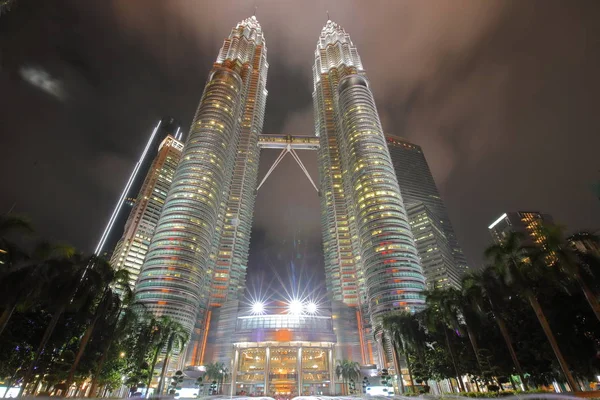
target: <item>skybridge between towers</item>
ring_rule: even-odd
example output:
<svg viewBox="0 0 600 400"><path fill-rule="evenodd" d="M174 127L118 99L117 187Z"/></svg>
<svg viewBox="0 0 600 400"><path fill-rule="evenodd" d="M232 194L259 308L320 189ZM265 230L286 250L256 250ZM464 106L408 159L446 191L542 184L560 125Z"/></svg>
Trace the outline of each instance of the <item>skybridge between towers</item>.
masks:
<svg viewBox="0 0 600 400"><path fill-rule="evenodd" d="M319 138L315 136L287 135L274 134L260 134L258 141L258 147L261 149L283 149L256 189L257 192L282 160L287 154L291 155L300 167L316 191L320 196L320 191L311 177L296 151L297 150L310 150L315 151L320 148Z"/></svg>

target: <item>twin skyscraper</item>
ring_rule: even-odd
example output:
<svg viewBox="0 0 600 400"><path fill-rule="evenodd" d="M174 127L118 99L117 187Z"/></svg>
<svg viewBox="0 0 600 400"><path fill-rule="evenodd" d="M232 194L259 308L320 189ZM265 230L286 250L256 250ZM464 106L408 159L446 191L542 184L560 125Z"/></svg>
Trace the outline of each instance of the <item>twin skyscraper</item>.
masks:
<svg viewBox="0 0 600 400"><path fill-rule="evenodd" d="M211 362L200 355L211 325L211 314L228 302L239 300L244 296L252 219L256 193L260 148L267 95L267 49L263 31L255 16L238 23L225 41L211 70L182 152L178 146L165 157L181 159L177 165L168 164L170 185L135 286L135 300L156 315L166 315L179 322L192 334L193 341L188 350L188 363ZM315 52L313 71L313 95L316 136L318 140L319 187L326 283L329 300L356 312L363 362L373 361L372 332L383 314L396 310L417 310L423 307L426 282L394 165L366 74L356 48L342 27L329 20L321 31ZM444 220L427 204L420 203L424 210L432 211L432 220ZM450 245L447 257L456 257L454 249ZM112 257L118 261L119 253Z"/></svg>

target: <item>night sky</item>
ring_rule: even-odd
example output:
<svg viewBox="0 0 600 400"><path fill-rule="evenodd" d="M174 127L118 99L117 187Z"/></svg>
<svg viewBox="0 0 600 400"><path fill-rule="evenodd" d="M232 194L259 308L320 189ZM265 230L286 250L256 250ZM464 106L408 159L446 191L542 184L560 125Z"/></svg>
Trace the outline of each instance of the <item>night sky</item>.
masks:
<svg viewBox="0 0 600 400"><path fill-rule="evenodd" d="M316 43L327 13L350 33L368 73L385 131L410 139L423 147L462 246L473 266L482 265L481 253L489 241L487 226L505 210L538 210L550 213L570 231L600 228L600 202L592 193L592 185L600 180L600 1L493 1L382 1L276 1L126 0L98 1L18 0L11 11L0 16L0 170L2 175L0 213L10 209L30 216L41 236L71 243L85 251L93 250L114 204L153 127L162 116L172 115L189 127L211 66L224 39L237 22L251 15L257 3L257 17L265 32L268 51L268 97L264 133L313 134L312 67ZM322 266L319 199L289 155L258 193L250 261L250 284L257 285L280 270L283 282L291 279L289 260L294 259L297 276L320 281ZM278 153L273 150L262 152L260 180ZM300 155L317 179L316 154L304 152Z"/></svg>

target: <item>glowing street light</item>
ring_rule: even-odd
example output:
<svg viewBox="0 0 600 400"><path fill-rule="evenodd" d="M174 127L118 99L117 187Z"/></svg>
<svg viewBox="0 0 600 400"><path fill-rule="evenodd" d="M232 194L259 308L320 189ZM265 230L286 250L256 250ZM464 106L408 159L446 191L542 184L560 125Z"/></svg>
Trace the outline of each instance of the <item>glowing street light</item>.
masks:
<svg viewBox="0 0 600 400"><path fill-rule="evenodd" d="M264 303L260 301L257 301L253 303L251 309L252 314L257 315L259 315L264 314L265 310L265 305Z"/></svg>
<svg viewBox="0 0 600 400"><path fill-rule="evenodd" d="M306 308L307 313L312 314L316 314L318 310L318 307L316 303L312 301L311 301L307 303Z"/></svg>
<svg viewBox="0 0 600 400"><path fill-rule="evenodd" d="M301 301L297 300L291 300L288 304L288 313L290 314L297 315L302 314L304 307Z"/></svg>

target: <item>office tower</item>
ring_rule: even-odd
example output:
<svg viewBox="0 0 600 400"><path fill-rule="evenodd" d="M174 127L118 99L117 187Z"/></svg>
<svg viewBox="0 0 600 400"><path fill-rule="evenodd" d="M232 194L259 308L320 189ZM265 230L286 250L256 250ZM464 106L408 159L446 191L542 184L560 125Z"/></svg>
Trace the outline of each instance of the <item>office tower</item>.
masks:
<svg viewBox="0 0 600 400"><path fill-rule="evenodd" d="M503 214L488 227L494 242L501 243L507 236L509 232L520 232L523 236L523 244L528 247L537 246L543 246L544 240L542 228L544 224L554 224L553 218L548 214L532 211L519 211L517 212L509 212Z"/></svg>
<svg viewBox="0 0 600 400"><path fill-rule="evenodd" d="M268 65L266 61L266 47L261 27L254 16L238 23L225 41L211 70L185 145L181 161L176 171L135 289L135 299L157 315L167 315L179 322L190 332L195 325L201 325L192 333L196 340L202 333L204 317L209 297L220 304L228 295L230 286L239 286L244 277L256 177L256 160L258 135L261 131L267 93L265 88ZM214 295L209 294L211 285Z"/></svg>
<svg viewBox="0 0 600 400"><path fill-rule="evenodd" d="M439 219L424 203L407 203L406 207L411 227L420 257L428 289L451 287L460 288L462 272L457 266L450 246Z"/></svg>
<svg viewBox="0 0 600 400"><path fill-rule="evenodd" d="M316 134L320 137L319 162L323 235L327 286L333 300L340 300L351 306L365 306L372 325L377 325L381 316L392 310L417 310L423 307L425 282L398 184L367 77L356 48L342 27L329 20L323 29L317 44L313 73Z"/></svg>
<svg viewBox="0 0 600 400"><path fill-rule="evenodd" d="M398 181L405 204L411 204L422 203L436 216L451 249L458 273L462 274L468 267L463 251L457 241L455 233L440 195L421 147L399 137L391 135L385 135Z"/></svg>
<svg viewBox="0 0 600 400"><path fill-rule="evenodd" d="M116 269L126 269L130 275L130 285L133 289L145 257L163 206L177 166L180 160L184 144L169 135L162 142L148 172L128 218L123 235L116 246L111 259L111 265Z"/></svg>
<svg viewBox="0 0 600 400"><path fill-rule="evenodd" d="M421 147L402 138L387 134L386 139L404 202L407 208L413 210L414 216L409 210L409 217L422 263L423 270L428 282L428 288L450 286L459 287L461 277L468 267L465 256L457 240L446 209L440 195ZM427 212L426 221L415 222L413 217L425 218L420 212ZM435 239L426 240L423 233L426 229ZM451 258L446 254L448 246L451 253ZM419 233L414 227L419 224ZM436 255L428 254L434 251Z"/></svg>
<svg viewBox="0 0 600 400"><path fill-rule="evenodd" d="M125 224L130 213L133 204L132 199L135 199L140 191L151 165L160 145L168 135L173 136L176 140L180 140L182 134L178 123L173 117L165 117L158 122L145 146L139 159L135 165L125 186L119 197L107 224L95 249L94 254L110 257L117 242L123 235Z"/></svg>

